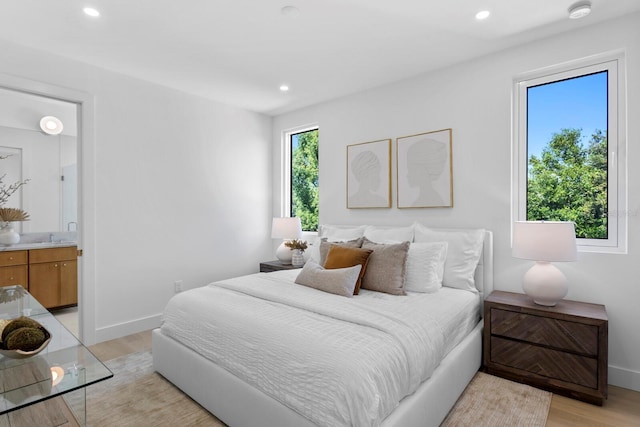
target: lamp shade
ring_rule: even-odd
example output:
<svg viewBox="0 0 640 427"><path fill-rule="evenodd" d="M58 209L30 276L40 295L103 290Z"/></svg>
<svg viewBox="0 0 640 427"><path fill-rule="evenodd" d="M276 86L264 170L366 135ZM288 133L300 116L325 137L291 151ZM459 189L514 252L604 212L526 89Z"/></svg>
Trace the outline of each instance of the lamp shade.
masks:
<svg viewBox="0 0 640 427"><path fill-rule="evenodd" d="M570 222L550 221L518 221L514 223L512 250L512 255L517 258L539 261L555 262L577 261L577 252L575 230L574 223Z"/></svg>
<svg viewBox="0 0 640 427"><path fill-rule="evenodd" d="M300 219L296 217L277 217L273 218L272 225L272 238L289 239L298 239L302 237L301 224Z"/></svg>

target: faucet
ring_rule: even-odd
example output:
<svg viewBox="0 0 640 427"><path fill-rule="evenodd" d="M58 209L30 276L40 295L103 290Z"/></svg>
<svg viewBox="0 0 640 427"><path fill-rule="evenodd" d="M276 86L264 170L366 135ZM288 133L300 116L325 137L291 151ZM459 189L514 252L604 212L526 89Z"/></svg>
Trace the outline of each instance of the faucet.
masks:
<svg viewBox="0 0 640 427"><path fill-rule="evenodd" d="M53 233L50 233L49 236L49 242L52 243L54 242L54 237Z"/></svg>

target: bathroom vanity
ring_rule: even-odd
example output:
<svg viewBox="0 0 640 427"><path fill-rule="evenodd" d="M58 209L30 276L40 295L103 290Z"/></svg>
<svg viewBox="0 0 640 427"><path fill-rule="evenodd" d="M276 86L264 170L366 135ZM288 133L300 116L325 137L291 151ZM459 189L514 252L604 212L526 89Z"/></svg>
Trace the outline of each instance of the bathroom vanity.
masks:
<svg viewBox="0 0 640 427"><path fill-rule="evenodd" d="M63 243L26 243L0 248L0 286L21 285L47 309L74 306L78 303L77 247L75 242L67 242Z"/></svg>

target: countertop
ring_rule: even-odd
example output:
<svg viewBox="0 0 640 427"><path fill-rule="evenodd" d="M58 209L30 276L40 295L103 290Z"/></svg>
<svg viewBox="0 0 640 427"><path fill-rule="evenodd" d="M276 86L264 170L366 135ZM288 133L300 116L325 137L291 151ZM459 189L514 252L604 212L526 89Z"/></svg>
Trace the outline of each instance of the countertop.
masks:
<svg viewBox="0 0 640 427"><path fill-rule="evenodd" d="M77 242L73 241L67 241L63 242L51 242L29 243L20 243L7 246L0 245L0 252L7 251L29 250L36 249L43 249L64 247L68 247L77 246Z"/></svg>

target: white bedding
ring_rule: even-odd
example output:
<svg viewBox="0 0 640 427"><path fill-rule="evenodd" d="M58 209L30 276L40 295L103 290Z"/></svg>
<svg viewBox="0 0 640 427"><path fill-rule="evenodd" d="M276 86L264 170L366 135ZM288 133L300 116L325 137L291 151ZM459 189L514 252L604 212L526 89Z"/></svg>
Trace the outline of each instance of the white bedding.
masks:
<svg viewBox="0 0 640 427"><path fill-rule="evenodd" d="M412 294L405 296L395 296L368 291L352 298L337 296L292 283L298 272L291 270L271 273L263 273L226 280L176 295L166 308L161 329L164 334L177 340L320 426L376 426L395 409L401 399L415 390L421 382L429 378L442 359L479 321L479 295L466 291L444 288L433 294Z"/></svg>

